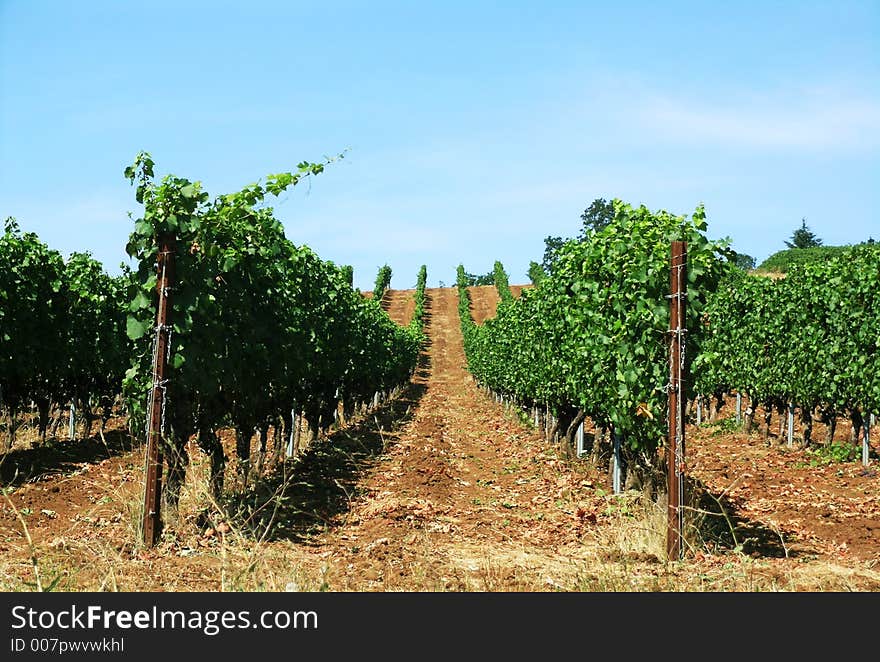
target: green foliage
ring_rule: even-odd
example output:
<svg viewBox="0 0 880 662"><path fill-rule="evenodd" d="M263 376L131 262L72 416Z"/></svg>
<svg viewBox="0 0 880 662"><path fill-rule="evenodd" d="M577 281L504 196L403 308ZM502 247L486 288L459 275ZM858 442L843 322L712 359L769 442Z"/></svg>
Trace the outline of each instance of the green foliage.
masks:
<svg viewBox="0 0 880 662"><path fill-rule="evenodd" d="M725 433L736 432L741 429L741 424L738 424L734 415L726 418L720 418L713 422L705 422L701 425L705 427L711 427L715 428L712 432L712 436L719 436Z"/></svg>
<svg viewBox="0 0 880 662"><path fill-rule="evenodd" d="M341 270L344 280L348 283L350 287L353 287L353 266L349 265L344 265Z"/></svg>
<svg viewBox="0 0 880 662"><path fill-rule="evenodd" d="M380 301L385 291L390 285L392 274L392 268L386 264L379 269L375 282L373 293L375 300Z"/></svg>
<svg viewBox="0 0 880 662"><path fill-rule="evenodd" d="M471 315L470 308L471 301L469 292L467 288L470 284L467 272L464 269L463 265L459 264L457 268L457 273L456 284L459 298L458 309L465 347L469 345L471 337L475 332L475 324Z"/></svg>
<svg viewBox="0 0 880 662"><path fill-rule="evenodd" d="M857 460L861 457L861 448L857 445L846 443L835 443L825 445L807 449L806 453L809 457L809 464L814 467L819 466L825 466L836 463L842 463L853 462Z"/></svg>
<svg viewBox="0 0 880 662"><path fill-rule="evenodd" d="M552 273L553 268L558 257L558 253L562 246L566 244L567 240L560 236L547 236L544 240L545 247L542 259L541 266L546 273Z"/></svg>
<svg viewBox="0 0 880 662"><path fill-rule="evenodd" d="M527 275L533 285L538 285L546 275L542 266L538 262L530 261L529 267Z"/></svg>
<svg viewBox="0 0 880 662"><path fill-rule="evenodd" d="M733 258L733 262L737 268L746 271L754 270L756 265L756 260L754 257L747 254L736 252Z"/></svg>
<svg viewBox="0 0 880 662"><path fill-rule="evenodd" d="M613 221L603 229L590 233L581 241L571 240L560 247L554 268L538 287L528 290L508 305L499 306L497 316L479 327L471 320L459 268L460 314L469 369L480 382L523 403L547 403L552 410L581 409L596 422L614 424L633 449L651 450L664 438L666 409L668 304L670 241L688 241L688 300L686 328L696 331L688 334L687 360L700 352L699 321L708 297L729 267L730 252L724 242L710 242L705 236L706 225L703 207L698 207L691 219L633 207L615 199Z"/></svg>
<svg viewBox="0 0 880 662"><path fill-rule="evenodd" d="M123 376L130 360L131 344L126 335L126 294L130 273L114 278L104 272L102 266L87 253L73 253L65 266L66 304L69 354L66 358L66 392L80 403L80 408L88 413L95 404L109 409L113 400L121 391Z"/></svg>
<svg viewBox="0 0 880 662"><path fill-rule="evenodd" d="M466 272L464 278L469 286L477 286L494 285L494 271L491 271L486 274L480 275Z"/></svg>
<svg viewBox="0 0 880 662"><path fill-rule="evenodd" d="M788 248L793 249L799 249L812 248L821 246L822 242L807 226L803 217L801 227L795 230L792 235L791 240L785 242Z"/></svg>
<svg viewBox="0 0 880 662"><path fill-rule="evenodd" d="M418 273L416 286L414 296L415 305L412 319L409 326L409 331L413 337L417 339L420 346L425 338L424 332L426 295L425 290L426 286L427 274L426 265L422 265Z"/></svg>
<svg viewBox="0 0 880 662"><path fill-rule="evenodd" d="M494 284L497 290L502 304L508 304L512 303L514 298L510 289L508 276L503 267L503 264L499 261L495 261L493 271L493 278Z"/></svg>
<svg viewBox="0 0 880 662"><path fill-rule="evenodd" d="M614 218L614 207L613 203L602 198L597 198L591 204L580 216L583 224L579 239L583 240L588 234L600 231L612 223Z"/></svg>
<svg viewBox="0 0 880 662"><path fill-rule="evenodd" d="M736 272L730 275L710 299L703 322L704 350L694 366L698 391L704 393L732 390L742 391L758 402L791 403L810 409L820 406L836 411L859 410L863 412L880 411L880 248L866 245L852 248L823 261L792 267L785 278L773 279Z"/></svg>
<svg viewBox="0 0 880 662"><path fill-rule="evenodd" d="M575 241L586 241L591 234L602 230L613 222L615 213L613 202L598 197L584 211L580 216L582 227ZM560 252L563 245L572 240L557 236L547 236L544 241L545 247L542 261L540 265L545 273L552 273ZM529 276L536 285L535 276L540 280L541 275L533 271L530 265Z"/></svg>
<svg viewBox="0 0 880 662"><path fill-rule="evenodd" d="M809 248L792 248L779 251L770 256L757 267L759 272L785 273L797 266L819 263L847 254L853 246L821 246Z"/></svg>
<svg viewBox="0 0 880 662"><path fill-rule="evenodd" d="M50 249L33 233L22 233L15 219L10 217L5 222L4 233L0 239L0 384L2 404L16 411L37 398L58 401L65 396L65 363L71 350L67 344L66 295L64 285L65 265L60 253Z"/></svg>
<svg viewBox="0 0 880 662"><path fill-rule="evenodd" d="M267 194L277 195L307 177L322 173L325 164L300 163L296 172L268 176L266 184L251 184L240 191L210 199L199 183L169 175L156 184L152 178L153 161L142 153L125 173L137 187L136 197L144 203L143 216L135 222L127 250L139 265L127 297L130 302L127 326L136 348L135 357L125 379L125 393L133 415L131 425L138 430L144 418L145 392L151 380L152 328L156 299L157 237L171 237L174 260L174 287L171 296L171 363L167 385L167 416L174 436L183 440L195 430L209 430L230 424L243 432L288 414L294 404L312 420L329 420L340 398L365 401L377 390L389 389L408 379L414 369L419 347L415 338L388 318L376 300L367 300L352 289L346 272L304 247L289 242L271 208L262 204Z"/></svg>
<svg viewBox="0 0 880 662"><path fill-rule="evenodd" d="M110 407L113 399L119 392L130 349L125 333L125 275L114 278L105 273L101 265L87 254L75 253L65 262L59 253L50 249L33 233L22 233L16 221L10 218L6 221L0 243L0 392L3 404L14 411L33 401L45 416L51 403L64 403L75 398L80 409L88 414L97 406Z"/></svg>

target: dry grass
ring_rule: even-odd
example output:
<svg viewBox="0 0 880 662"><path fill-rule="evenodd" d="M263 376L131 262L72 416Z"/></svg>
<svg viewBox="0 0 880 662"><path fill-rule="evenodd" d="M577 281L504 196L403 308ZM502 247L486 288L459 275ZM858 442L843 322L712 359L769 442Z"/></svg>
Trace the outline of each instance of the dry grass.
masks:
<svg viewBox="0 0 880 662"><path fill-rule="evenodd" d="M719 523L718 515L691 507L685 515L685 561L666 562L666 507L633 492L598 497L603 511L577 545L548 546L519 539L481 541L462 539L440 543L430 527L412 530L405 539L405 555L392 555L355 579L346 570L347 557L328 554L297 541L269 539L274 517L270 513L257 528L245 518L231 516L210 495L207 458L194 451L176 517L169 520L160 548L150 551L140 548L143 471L141 452L136 452L123 478L91 470L81 474L85 490L101 497L73 521L63 535L29 544L24 517L18 554L6 553L0 560L0 591L58 590L79 591L406 591L429 592L468 591L688 592L697 591L753 592L780 591L836 592L880 590L880 575L871 567L848 567L810 559L756 557L743 553L731 521ZM553 481L574 475L574 485L581 479L579 463L554 463ZM716 538L718 526L730 528L733 544L719 550ZM265 501L269 510L284 497L283 481ZM565 489L566 508L577 508L583 496ZM380 540L357 552L368 555Z"/></svg>
<svg viewBox="0 0 880 662"><path fill-rule="evenodd" d="M357 587L344 580L338 559L317 557L291 541L268 541L265 536L227 518L228 529L206 541L198 516L206 511L223 512L210 496L205 463L194 462L190 470L176 525L165 532L165 541L156 553L146 553L135 546L140 519L140 468L126 483L110 485L105 480L94 480L94 491L108 495L84 515L95 519L116 512L117 535L83 535L81 520L72 525L68 536L34 545L33 563L25 556L0 563L0 586L7 592L45 589L83 591L151 590L264 591L380 590L385 591L572 591L679 592L702 591L860 591L880 588L880 574L869 568L860 569L819 562L800 563L791 559L755 559L736 550L712 555L702 535L703 512L691 512L686 520L686 561L665 562L666 508L635 493L606 497L606 512L582 546L554 551L517 542L484 544L462 541L439 556L433 539L426 530L414 531L408 541L411 554L401 561L389 561L377 577L365 577ZM131 542L120 550L116 542L122 537Z"/></svg>
<svg viewBox="0 0 880 662"><path fill-rule="evenodd" d="M787 274L782 272L777 272L758 270L753 271L749 271L750 275L769 278L773 280L777 280L785 278Z"/></svg>

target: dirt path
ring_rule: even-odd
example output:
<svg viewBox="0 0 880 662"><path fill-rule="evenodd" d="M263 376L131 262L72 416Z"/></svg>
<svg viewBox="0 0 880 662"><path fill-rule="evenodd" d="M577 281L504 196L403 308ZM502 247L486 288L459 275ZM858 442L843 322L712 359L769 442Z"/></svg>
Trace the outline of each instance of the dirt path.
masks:
<svg viewBox="0 0 880 662"><path fill-rule="evenodd" d="M334 527L317 541L322 558L332 562L335 584L342 590L528 590L548 586L570 574L571 562L587 552L578 542L586 521L595 521L595 501L577 503L573 496L582 491L578 474L559 471L559 463L537 435L515 421L476 387L466 369L454 289L429 289L430 315L427 330L430 342L426 364L417 376L416 385L424 388L411 420L396 433L381 464L361 483L362 496Z"/></svg>
<svg viewBox="0 0 880 662"><path fill-rule="evenodd" d="M610 496L607 477L580 461L562 461L534 428L480 390L466 370L454 288L428 289L426 311L428 341L413 382L392 400L308 447L301 455L276 466L246 491L229 496L226 507L244 514L229 522L215 520L218 512L205 496L205 459L194 448L179 517L170 523L163 543L153 551L135 545L142 484L140 451L83 458L41 478L20 483L11 498L28 527L40 567L35 571L20 521L8 504L0 504L0 587L7 591L34 588L37 570L44 586L58 579L57 589L167 591L272 590L391 591L483 591L880 590L877 543L879 493L877 475L851 463L826 469L806 468L795 452L783 453L748 436L695 429L689 449L693 474L725 502L731 521L721 521L720 545L697 540L697 553L682 564L664 563L665 509L639 503L634 495ZM412 291L396 290L388 295L389 314L400 324L409 322ZM498 294L487 287L471 289L474 307L483 319L493 314ZM724 540L727 526L735 527L736 540Z"/></svg>

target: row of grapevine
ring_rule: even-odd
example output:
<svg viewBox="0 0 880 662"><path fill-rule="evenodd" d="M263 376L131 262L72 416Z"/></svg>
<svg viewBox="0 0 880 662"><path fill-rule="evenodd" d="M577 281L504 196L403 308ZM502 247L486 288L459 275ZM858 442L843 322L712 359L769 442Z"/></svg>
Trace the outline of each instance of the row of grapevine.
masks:
<svg viewBox="0 0 880 662"><path fill-rule="evenodd" d="M418 273L414 297L415 304L412 318L409 325L410 329L410 333L419 338L424 339L425 314L427 270L426 265L422 265Z"/></svg>
<svg viewBox="0 0 880 662"><path fill-rule="evenodd" d="M51 249L33 233L22 233L16 221L10 218L6 220L0 243L0 395L0 405L6 412L6 449L14 443L18 414L33 405L37 408L39 434L45 442L51 409L72 402L80 413L88 437L93 421L100 415L104 425L110 416L128 361L130 350L125 334L125 286L127 275L110 277L88 253L74 253L65 261L60 253Z"/></svg>
<svg viewBox="0 0 880 662"><path fill-rule="evenodd" d="M726 243L707 240L704 210L699 206L691 219L661 211L656 213L614 200L615 219L603 230L589 232L584 240L567 242L559 251L558 265L536 288L524 290L521 297L499 305L497 316L479 327L471 320L463 266L459 266L460 313L468 367L479 383L527 408L539 406L552 413L555 424L551 432L570 449L577 426L587 416L602 428L611 428L623 439L631 467L650 469L665 434L669 303L669 252L671 240L688 241L687 362L700 351L702 339L698 324L709 297L730 265Z"/></svg>
<svg viewBox="0 0 880 662"><path fill-rule="evenodd" d="M735 272L725 279L706 307L705 346L694 367L697 391L716 398L733 391L748 395L754 405L762 404L768 416L774 410L784 412L791 404L800 408L805 442L809 444L814 412L832 426L838 415L848 414L856 436L867 414L880 410L880 248L865 245L848 249L826 260L792 267L785 278L774 279Z"/></svg>
<svg viewBox="0 0 880 662"><path fill-rule="evenodd" d="M384 293L390 286L392 275L392 270L389 265L385 264L378 271L374 286L373 294L373 298L379 302L382 298Z"/></svg>
<svg viewBox="0 0 880 662"><path fill-rule="evenodd" d="M185 442L193 435L211 459L213 489L220 494L226 460L216 430L229 426L235 428L240 469L247 475L252 437L259 430L261 451L265 452L266 434L271 426L286 438L301 411L313 436L332 423L340 405L369 401L377 391L388 391L408 380L415 368L421 337L394 323L380 307L379 298L368 300L352 289L348 273L287 239L271 207L261 205L267 195L276 195L323 170L324 164L301 163L297 172L268 176L266 184L253 184L240 191L210 199L199 183L168 175L156 184L151 156L142 152L125 174L137 187L137 200L144 205L143 217L137 221L126 250L138 263L136 285L132 290L128 332L136 344L135 359L125 378L125 391L135 426L145 421L145 393L150 386L154 316L157 301L156 282L157 238L171 239L174 263L169 374L164 387L164 433L168 466L166 499L173 507L186 470Z"/></svg>
<svg viewBox="0 0 880 662"><path fill-rule="evenodd" d="M509 278L501 262L496 260L493 267L493 277L495 286L500 298L501 304L507 304L512 303L514 298L509 285Z"/></svg>

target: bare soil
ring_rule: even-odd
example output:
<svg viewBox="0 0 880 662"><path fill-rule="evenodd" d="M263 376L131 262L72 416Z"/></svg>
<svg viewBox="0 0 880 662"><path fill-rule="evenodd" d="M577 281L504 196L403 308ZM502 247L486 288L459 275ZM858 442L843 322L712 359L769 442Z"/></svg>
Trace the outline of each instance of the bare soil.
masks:
<svg viewBox="0 0 880 662"><path fill-rule="evenodd" d="M101 441L57 442L52 447L8 456L0 467L0 475L12 493L0 505L0 588L17 591L52 585L57 590L200 591L241 590L422 591L802 591L880 591L880 482L874 464L866 470L857 461L812 468L806 451L764 442L762 435L728 432L720 422L688 427L688 461L694 492L705 495L694 507L685 561L665 561L665 509L634 494L610 495L607 472L580 460L563 460L522 414L497 403L477 386L466 370L454 288L428 289L426 347L413 382L387 402L312 443L295 458L269 464L261 477L229 497L220 509L205 496L205 460L195 449L178 515L169 519L161 545L148 551L138 546L136 536L142 485L142 450L129 450L129 438L123 429ZM497 296L493 287L471 288L475 318L481 321L494 314ZM389 314L399 323L408 323L410 290L387 293Z"/></svg>
<svg viewBox="0 0 880 662"><path fill-rule="evenodd" d="M500 298L495 285L468 286L471 299L471 315L477 324L482 324L488 319L495 316L498 302ZM518 298L521 294L522 290L534 287L531 285L510 285L512 295Z"/></svg>
<svg viewBox="0 0 880 662"><path fill-rule="evenodd" d="M496 309L500 299L496 287L493 285L485 286L472 286L468 288L471 301L471 315L477 324L482 324L488 319L495 316Z"/></svg>
<svg viewBox="0 0 880 662"><path fill-rule="evenodd" d="M415 310L414 290L387 290L383 298L382 306L393 320L403 326L408 325L412 319L413 314Z"/></svg>

